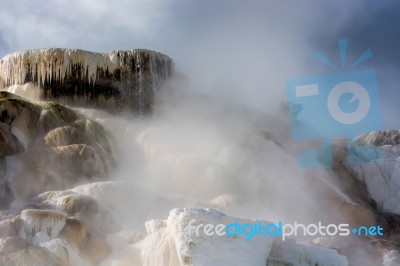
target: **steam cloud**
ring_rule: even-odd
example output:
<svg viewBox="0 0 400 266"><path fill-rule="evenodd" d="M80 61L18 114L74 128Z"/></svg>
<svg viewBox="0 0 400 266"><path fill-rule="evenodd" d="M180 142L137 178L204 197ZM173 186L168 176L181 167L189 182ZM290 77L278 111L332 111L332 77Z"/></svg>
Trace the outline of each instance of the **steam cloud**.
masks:
<svg viewBox="0 0 400 266"><path fill-rule="evenodd" d="M115 195L118 215L122 216L125 229L141 229L148 219L165 218L171 208L189 206L214 207L234 216L258 219L311 222L323 218L331 221L347 221L356 222L360 219L354 211L352 216L326 209L326 198L334 198L340 203L352 202L330 182L331 175L328 171L310 172L297 168L296 147L289 142L287 118L281 107L285 100L285 82L287 78L307 75L317 68L310 63L322 36L331 33L335 37L362 8L362 1L282 1L255 1L251 3L240 1L172 1L156 0L149 3L145 1L121 1L110 7L107 1L84 1L55 2L49 5L44 1L18 1L17 5L5 3L0 11L0 20L4 23L1 30L0 52L39 47L76 47L89 50L102 51L140 47L157 50L174 58L178 68L188 76L191 85L179 88L176 96L157 103L153 117L129 119L114 117L106 113L88 109L78 110L108 128L115 137L119 152L119 171L115 174L114 179L135 183L148 192L136 196L135 201L140 202L132 207L132 202L124 202ZM62 12L66 7L77 12ZM243 107L232 107L230 101Z"/></svg>

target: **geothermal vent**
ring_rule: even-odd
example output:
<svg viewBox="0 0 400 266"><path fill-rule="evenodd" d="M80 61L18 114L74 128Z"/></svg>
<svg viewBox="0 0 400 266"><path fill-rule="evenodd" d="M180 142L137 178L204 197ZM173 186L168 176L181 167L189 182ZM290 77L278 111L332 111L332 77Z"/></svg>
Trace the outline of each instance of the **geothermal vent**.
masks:
<svg viewBox="0 0 400 266"><path fill-rule="evenodd" d="M154 100L155 94L172 74L174 70L174 64L171 58L158 52L141 49L118 51L113 51L109 53L97 53L74 49L49 48L51 49L37 49L18 52L7 55L0 60L0 86L5 87L33 83L40 88L40 99L45 100L55 100L60 103L78 106L101 108L109 111L127 113L132 112L141 114L150 111Z"/></svg>

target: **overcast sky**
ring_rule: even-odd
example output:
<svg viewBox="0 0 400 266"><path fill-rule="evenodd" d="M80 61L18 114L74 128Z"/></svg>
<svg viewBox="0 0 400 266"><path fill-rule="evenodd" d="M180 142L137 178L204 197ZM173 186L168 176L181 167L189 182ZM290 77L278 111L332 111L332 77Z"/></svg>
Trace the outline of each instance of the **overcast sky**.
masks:
<svg viewBox="0 0 400 266"><path fill-rule="evenodd" d="M63 47L105 52L118 49L147 48L165 53L175 60L177 69L187 74L197 89L240 102L265 111L276 109L277 103L285 100L285 83L288 78L303 76L311 76L331 71L315 60L315 53L322 50L335 62L339 61L337 42L339 38L349 38L349 60L357 58L366 48L371 48L375 55L362 67L374 67L377 71L385 127L400 127L397 117L400 93L397 85L399 81L400 39L400 1L346 0L268 0L260 1L206 0L193 1L185 0L119 0L115 1L101 0L16 0L12 1L0 0L0 56L18 50L48 47Z"/></svg>

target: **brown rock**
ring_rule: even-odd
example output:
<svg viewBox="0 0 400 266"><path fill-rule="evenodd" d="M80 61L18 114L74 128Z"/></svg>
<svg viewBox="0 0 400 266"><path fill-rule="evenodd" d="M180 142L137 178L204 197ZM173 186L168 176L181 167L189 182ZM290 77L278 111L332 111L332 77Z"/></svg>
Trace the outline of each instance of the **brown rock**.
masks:
<svg viewBox="0 0 400 266"><path fill-rule="evenodd" d="M82 252L95 264L99 263L102 260L111 252L111 250L106 241L105 237L101 236L101 235L97 233L95 234L89 234L87 240L85 244L82 248Z"/></svg>
<svg viewBox="0 0 400 266"><path fill-rule="evenodd" d="M4 255L12 253L18 251L22 249L25 249L32 245L31 244L31 243L24 239L20 237L4 237L0 238L0 255Z"/></svg>
<svg viewBox="0 0 400 266"><path fill-rule="evenodd" d="M82 177L92 178L93 177L105 177L107 172L106 165L104 161L105 160L99 150L85 144L72 144L72 145L52 147L50 148L40 147L29 151L32 157L32 162L40 169L46 169L63 173L63 176L69 176L78 180Z"/></svg>
<svg viewBox="0 0 400 266"><path fill-rule="evenodd" d="M33 170L23 172L23 173L12 177L9 181L9 185L11 190L16 198L23 199L29 198L39 194L46 191L54 189L60 189L64 187L65 183L59 175L55 172L50 171L33 169Z"/></svg>
<svg viewBox="0 0 400 266"><path fill-rule="evenodd" d="M5 220L0 222L0 236L1 238L8 237L15 237L19 236L19 231L21 227L21 220L20 216L13 217L15 218ZM0 252L1 254L1 250Z"/></svg>
<svg viewBox="0 0 400 266"><path fill-rule="evenodd" d="M46 145L50 147L63 146L74 144L85 144L86 140L84 135L81 131L74 127L70 126L65 126L63 127L59 127L54 129L47 133L48 134L44 137L44 141Z"/></svg>
<svg viewBox="0 0 400 266"><path fill-rule="evenodd" d="M60 238L63 238L68 241L69 244L79 249L84 243L87 239L87 230L85 224L80 220L76 218L67 218L65 225L59 235Z"/></svg>
<svg viewBox="0 0 400 266"><path fill-rule="evenodd" d="M64 211L71 215L81 217L88 220L93 218L98 213L99 209L97 202L95 199L89 196L66 191L59 191L63 193L51 192L46 192L37 196L33 201L38 205L43 208L59 209Z"/></svg>
<svg viewBox="0 0 400 266"><path fill-rule="evenodd" d="M0 265L15 266L27 266L31 265L52 266L68 266L61 262L45 249L39 246L31 244L25 240L21 238L2 238L0 241L0 259Z"/></svg>

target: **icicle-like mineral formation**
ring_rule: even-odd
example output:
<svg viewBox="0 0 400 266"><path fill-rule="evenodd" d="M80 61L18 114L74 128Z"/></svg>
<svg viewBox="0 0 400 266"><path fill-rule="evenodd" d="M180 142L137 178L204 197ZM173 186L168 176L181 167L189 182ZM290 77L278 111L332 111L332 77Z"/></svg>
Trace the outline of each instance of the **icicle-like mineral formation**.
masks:
<svg viewBox="0 0 400 266"><path fill-rule="evenodd" d="M23 222L20 231L20 236L32 241L36 240L45 239L53 239L58 236L63 227L64 227L67 215L63 212L46 210L26 209L21 212L21 218Z"/></svg>
<svg viewBox="0 0 400 266"><path fill-rule="evenodd" d="M15 85L20 85L31 82L41 88L41 99L48 100L56 100L61 103L66 104L90 107L98 107L112 111L145 113L149 111L154 101L155 94L172 74L174 70L174 64L171 58L158 52L141 49L118 51L113 51L109 53L97 53L74 49L48 48L50 49L36 49L18 52L7 55L0 60L0 81L4 87Z"/></svg>

